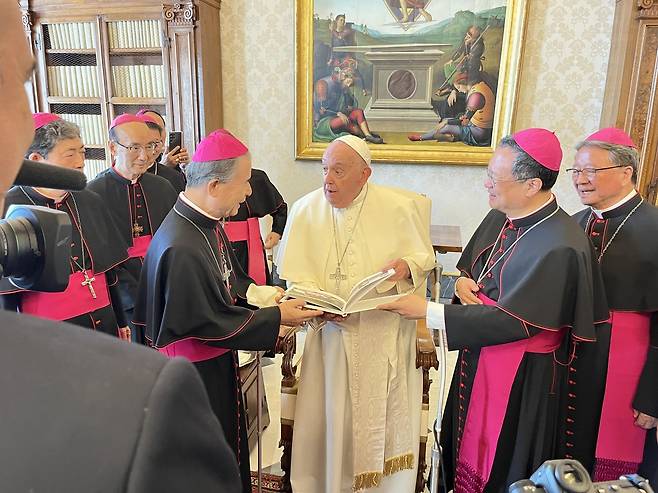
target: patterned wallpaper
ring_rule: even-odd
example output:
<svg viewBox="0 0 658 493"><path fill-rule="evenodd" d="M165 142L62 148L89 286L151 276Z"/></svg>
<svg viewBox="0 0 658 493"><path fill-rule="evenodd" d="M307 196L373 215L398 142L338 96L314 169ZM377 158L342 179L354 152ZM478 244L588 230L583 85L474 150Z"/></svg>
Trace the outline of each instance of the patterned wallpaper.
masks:
<svg viewBox="0 0 658 493"><path fill-rule="evenodd" d="M289 203L320 185L321 177L319 162L294 160L294 4L293 0L223 0L221 10L221 30L225 126L249 144L255 167L264 169ZM601 111L614 8L613 0L529 0L528 25L516 121L518 128L541 126L556 130L565 151L563 169L572 163L574 143L597 128ZM483 185L484 167L393 164L374 164L373 181L403 187L428 195L433 201L433 223L460 224L464 245L488 209ZM559 201L569 213L579 209L579 203L566 176L561 176L555 190ZM452 270L457 258L453 255L445 258L445 267Z"/></svg>

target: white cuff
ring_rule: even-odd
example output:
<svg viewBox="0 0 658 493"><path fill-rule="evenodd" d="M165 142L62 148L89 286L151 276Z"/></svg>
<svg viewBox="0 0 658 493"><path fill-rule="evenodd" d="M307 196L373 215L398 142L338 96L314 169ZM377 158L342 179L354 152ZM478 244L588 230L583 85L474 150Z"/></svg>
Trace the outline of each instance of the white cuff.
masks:
<svg viewBox="0 0 658 493"><path fill-rule="evenodd" d="M279 290L272 286L260 286L252 283L249 286L246 294L248 303L259 308L274 306L277 304L275 300L276 296L279 294Z"/></svg>
<svg viewBox="0 0 658 493"><path fill-rule="evenodd" d="M426 317L427 325L430 329L441 331L445 331L446 329L444 311L444 305L439 303L429 301L427 305Z"/></svg>

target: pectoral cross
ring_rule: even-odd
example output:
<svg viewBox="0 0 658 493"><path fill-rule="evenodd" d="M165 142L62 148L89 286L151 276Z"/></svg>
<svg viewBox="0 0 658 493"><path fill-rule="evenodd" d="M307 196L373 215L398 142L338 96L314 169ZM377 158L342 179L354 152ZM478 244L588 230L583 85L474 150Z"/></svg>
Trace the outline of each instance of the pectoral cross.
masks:
<svg viewBox="0 0 658 493"><path fill-rule="evenodd" d="M91 283L95 281L95 277L93 277L89 278L86 271L83 271L84 281L80 284L83 286L87 286L90 292L93 299L97 298L95 291Z"/></svg>
<svg viewBox="0 0 658 493"><path fill-rule="evenodd" d="M224 252L224 248L223 241L218 237L220 255L221 263L221 267L218 262L218 267L220 267L220 272L222 279L222 281L230 294L230 278L232 273L232 269L230 263L226 258Z"/></svg>
<svg viewBox="0 0 658 493"><path fill-rule="evenodd" d="M338 291L341 280L346 280L347 276L341 273L340 265L337 265L337 267L334 273L329 276L330 279L335 279L336 283L336 292Z"/></svg>
<svg viewBox="0 0 658 493"><path fill-rule="evenodd" d="M223 283L227 285L230 278L232 271L230 268L225 267L225 271L224 269L221 274Z"/></svg>
<svg viewBox="0 0 658 493"><path fill-rule="evenodd" d="M141 226L136 222L133 224L132 231L134 236L138 236L139 234L143 232L143 227Z"/></svg>

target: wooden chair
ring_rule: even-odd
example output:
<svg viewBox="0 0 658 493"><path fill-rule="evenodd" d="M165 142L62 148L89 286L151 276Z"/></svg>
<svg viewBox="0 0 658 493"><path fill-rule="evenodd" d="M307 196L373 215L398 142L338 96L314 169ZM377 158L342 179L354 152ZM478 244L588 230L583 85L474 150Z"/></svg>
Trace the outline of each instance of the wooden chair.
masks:
<svg viewBox="0 0 658 493"><path fill-rule="evenodd" d="M286 337L279 337L276 346L276 352L283 355L281 370L282 374L281 393L281 436L279 444L283 451L280 465L284 475L276 480L270 476L262 491L271 492L291 492L290 473L295 402L298 382L294 360L296 349L295 331L292 327ZM419 449L417 457L418 465L416 492L421 493L425 487L426 455L429 415L429 392L431 381L428 373L431 368L438 369L438 362L432 336L424 321L417 322L416 357L416 368L422 368L423 386L421 416L421 429Z"/></svg>

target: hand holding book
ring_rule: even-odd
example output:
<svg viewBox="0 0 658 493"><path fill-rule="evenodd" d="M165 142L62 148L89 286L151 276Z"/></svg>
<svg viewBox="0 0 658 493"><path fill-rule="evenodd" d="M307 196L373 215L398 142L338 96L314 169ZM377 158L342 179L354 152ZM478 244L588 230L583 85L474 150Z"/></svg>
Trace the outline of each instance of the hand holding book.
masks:
<svg viewBox="0 0 658 493"><path fill-rule="evenodd" d="M286 291L286 297L304 300L307 308L316 309L343 316L353 313L372 310L383 304L399 298L407 293L384 296L367 297L382 283L396 276L396 270L392 268L385 271L379 271L359 281L352 289L348 297L344 299L337 295L323 290L304 287L294 285Z"/></svg>

